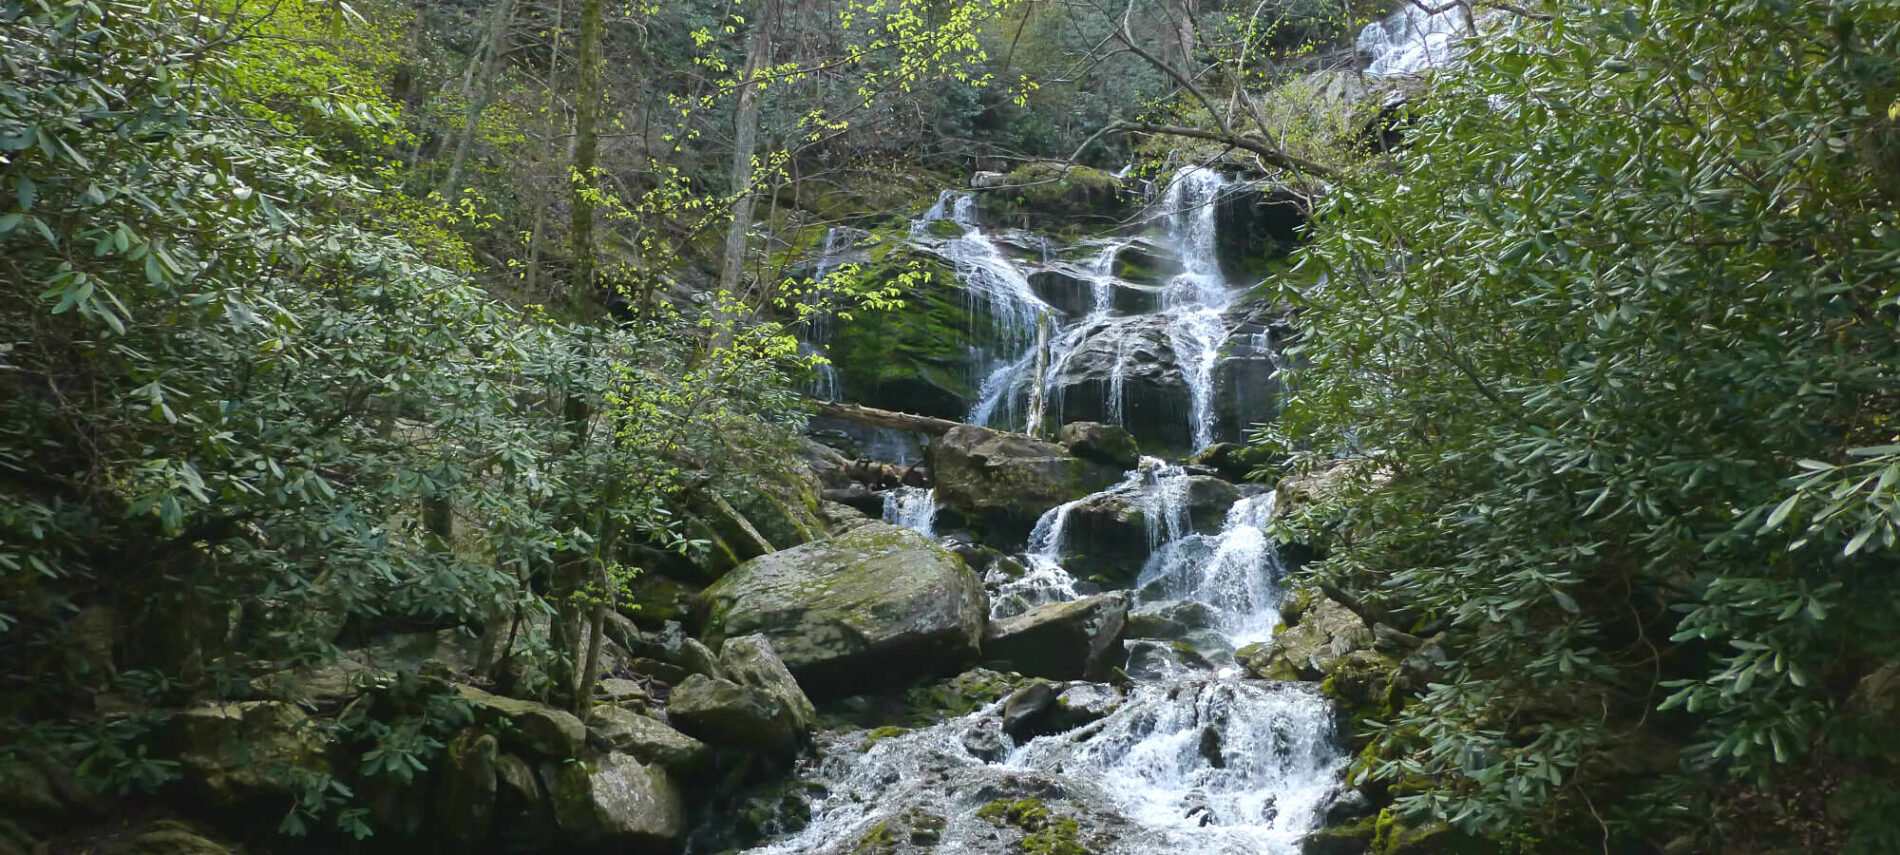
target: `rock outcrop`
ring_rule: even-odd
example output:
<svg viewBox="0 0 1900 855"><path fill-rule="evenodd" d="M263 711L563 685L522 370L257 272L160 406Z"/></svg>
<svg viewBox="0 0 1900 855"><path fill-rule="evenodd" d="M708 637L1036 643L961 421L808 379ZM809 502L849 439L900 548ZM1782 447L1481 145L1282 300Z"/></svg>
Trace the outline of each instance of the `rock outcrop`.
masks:
<svg viewBox="0 0 1900 855"><path fill-rule="evenodd" d="M1007 661L1016 671L1031 676L1063 680L1104 680L1123 657L1122 634L1128 611L1127 593L1116 591L1072 601L1047 604L1015 616L992 622L983 644L987 659Z"/></svg>
<svg viewBox="0 0 1900 855"><path fill-rule="evenodd" d="M1075 457L1061 446L1023 435L964 425L948 432L930 447L930 465L935 480L939 505L963 517L973 530L991 532L1006 540L1008 533L1023 537L1043 513L1064 503L1105 488L1121 480L1121 467Z"/></svg>
<svg viewBox="0 0 1900 855"><path fill-rule="evenodd" d="M675 784L663 769L620 754L606 754L589 761L563 764L549 771L555 822L567 841L599 849L636 852L670 852L686 825L684 802Z"/></svg>
<svg viewBox="0 0 1900 855"><path fill-rule="evenodd" d="M872 521L832 538L757 558L739 567L705 592L710 608L707 640L714 645L755 633L766 638L802 689L815 696L836 696L955 672L976 661L987 614L987 597L980 581L959 557L915 531Z"/></svg>

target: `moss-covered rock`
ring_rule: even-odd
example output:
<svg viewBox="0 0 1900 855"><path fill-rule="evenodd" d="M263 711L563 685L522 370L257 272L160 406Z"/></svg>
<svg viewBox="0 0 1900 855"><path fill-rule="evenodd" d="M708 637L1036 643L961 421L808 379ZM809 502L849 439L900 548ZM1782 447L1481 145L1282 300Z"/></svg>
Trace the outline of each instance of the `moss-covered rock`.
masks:
<svg viewBox="0 0 1900 855"><path fill-rule="evenodd" d="M613 751L630 755L643 762L657 764L677 774L688 775L703 771L710 753L706 744L648 716L612 706L597 706L590 713L588 721L591 736Z"/></svg>
<svg viewBox="0 0 1900 855"><path fill-rule="evenodd" d="M154 823L151 828L123 844L108 850L108 855L230 855L230 849L201 834L199 830L180 822L166 820Z"/></svg>
<svg viewBox="0 0 1900 855"><path fill-rule="evenodd" d="M814 696L837 696L954 672L976 661L989 606L981 582L955 554L912 530L871 521L832 538L763 556L741 566L705 592L711 610L706 641L716 645L731 637L757 633L765 637L804 690Z"/></svg>
<svg viewBox="0 0 1900 855"><path fill-rule="evenodd" d="M971 348L998 349L998 343L985 338L996 327L983 306L968 302L952 265L941 256L906 245L857 267L851 287L864 290L898 287L904 308L890 311L857 311L850 322L839 324L826 352L842 380L846 399L886 409L961 420L977 399L981 378L973 359Z"/></svg>
<svg viewBox="0 0 1900 855"><path fill-rule="evenodd" d="M940 506L962 517L973 530L990 535L989 541L1021 539L1045 511L1112 485L1121 479L1122 471L1118 466L1077 458L1060 446L1023 435L966 425L951 429L930 447L930 463Z"/></svg>
<svg viewBox="0 0 1900 855"><path fill-rule="evenodd" d="M292 704L276 701L204 704L186 709L174 717L172 724L180 769L186 783L206 805L215 809L238 809L265 802L280 802L294 798L301 790L292 778L302 774L327 774L330 768L326 742L317 723Z"/></svg>
<svg viewBox="0 0 1900 855"><path fill-rule="evenodd" d="M806 735L796 712L779 699L761 690L726 680L694 674L675 688L669 700L668 711L670 721L683 732L717 747L742 750L775 760L783 760L795 752Z"/></svg>
<svg viewBox="0 0 1900 855"><path fill-rule="evenodd" d="M1268 643L1248 647L1240 660L1250 673L1262 679L1318 681L1325 679L1339 660L1356 650L1370 650L1374 636L1359 616L1322 594L1309 594L1311 606L1304 610L1296 623L1275 633Z"/></svg>
<svg viewBox="0 0 1900 855"><path fill-rule="evenodd" d="M1074 456L1131 469L1138 465L1140 458L1139 446L1134 436L1126 428L1095 422L1072 422L1061 427L1059 441Z"/></svg>
<svg viewBox="0 0 1900 855"><path fill-rule="evenodd" d="M978 197L978 208L986 222L1061 232L1074 232L1090 224L1109 225L1121 222L1130 214L1137 200L1126 192L1121 179L1106 171L1070 164L1046 162L1033 162L1021 166L992 182Z"/></svg>
<svg viewBox="0 0 1900 855"><path fill-rule="evenodd" d="M563 760L579 756L585 744L586 728L582 721L571 713L532 701L495 695L470 686L456 686L457 695L475 710L478 722L491 725L506 721L506 726L496 727L509 747L548 759Z"/></svg>

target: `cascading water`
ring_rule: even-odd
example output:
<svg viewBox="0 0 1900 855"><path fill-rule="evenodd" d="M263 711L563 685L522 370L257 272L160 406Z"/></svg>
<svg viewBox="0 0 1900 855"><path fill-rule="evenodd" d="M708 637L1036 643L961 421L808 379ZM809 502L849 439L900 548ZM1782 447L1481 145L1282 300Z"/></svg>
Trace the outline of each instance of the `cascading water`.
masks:
<svg viewBox="0 0 1900 855"><path fill-rule="evenodd" d="M1455 3L1445 3L1435 9L1415 4L1405 4L1386 19L1372 23L1363 29L1357 40L1357 51L1372 58L1364 73L1369 76L1394 76L1415 74L1451 63L1465 51L1461 40L1470 32L1471 20L1465 6Z"/></svg>
<svg viewBox="0 0 1900 855"><path fill-rule="evenodd" d="M1222 315L1234 299L1221 269L1215 248L1218 195L1227 182L1219 172L1199 167L1182 170L1169 185L1166 200L1169 238L1181 260L1183 271L1171 282L1163 295L1169 340L1186 377L1190 394L1190 424L1196 448L1212 445L1214 434L1214 375L1221 358L1221 347L1230 332Z"/></svg>
<svg viewBox="0 0 1900 855"><path fill-rule="evenodd" d="M772 855L852 852L859 841L907 813L923 811L942 818L940 852L997 851L995 827L974 816L976 806L1018 794L1059 797L1113 832L1092 840L1091 851L1111 855L1172 851L1194 855L1295 855L1336 792L1346 758L1335 742L1331 706L1310 686L1239 679L1234 668L1198 669L1176 663L1159 671L1129 669L1139 682L1105 718L1070 732L1034 737L1000 754L993 750L1003 706L1000 702L963 717L863 746L860 735L841 735L803 769L816 797L803 829L755 851ZM1196 603L1215 615L1213 629L1230 648L1269 637L1277 619L1279 561L1262 528L1275 508L1272 492L1243 498L1230 509L1219 534L1195 534L1188 525L1186 471L1146 457L1121 483L1103 493L1053 509L1038 520L1026 558L1031 573L999 584L992 599L997 618L1017 614L1038 603L1077 599L1076 581L1058 564L1067 521L1080 503L1107 497L1136 502L1159 545L1142 573L1141 588L1165 603ZM1113 695L1112 687L1086 685L1074 691Z"/></svg>
<svg viewBox="0 0 1900 855"><path fill-rule="evenodd" d="M996 352L979 352L977 364L987 366L977 401L967 420L973 424L990 425L1001 415L1008 425L1019 421L1016 409L1017 379L1033 367L1055 310L1034 293L1025 276L1004 255L975 221L974 199L970 194L946 191L912 228L912 240L931 241L933 223L952 222L962 230L960 235L943 240L938 251L954 265L973 316L987 312L993 325L987 332Z"/></svg>
<svg viewBox="0 0 1900 855"><path fill-rule="evenodd" d="M912 529L928 537L933 537L937 507L935 488L900 486L885 493L882 517L884 521Z"/></svg>

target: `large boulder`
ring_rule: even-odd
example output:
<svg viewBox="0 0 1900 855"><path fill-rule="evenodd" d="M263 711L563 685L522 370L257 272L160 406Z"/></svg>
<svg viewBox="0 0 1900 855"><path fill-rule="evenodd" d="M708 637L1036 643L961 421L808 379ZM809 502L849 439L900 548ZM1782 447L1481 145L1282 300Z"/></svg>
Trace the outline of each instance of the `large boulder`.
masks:
<svg viewBox="0 0 1900 855"><path fill-rule="evenodd" d="M965 425L951 429L930 447L930 463L940 506L963 516L977 530L1024 535L1042 514L1057 506L1105 488L1121 480L1122 468L1073 456L1061 446L1022 435Z"/></svg>
<svg viewBox="0 0 1900 855"><path fill-rule="evenodd" d="M685 810L681 795L668 774L660 766L643 764L630 756L610 753L588 762L565 763L551 769L550 777L555 820L565 840L599 849L626 852L670 852L685 830Z"/></svg>
<svg viewBox="0 0 1900 855"><path fill-rule="evenodd" d="M984 643L986 658L1005 661L1025 675L1063 680L1104 680L1119 662L1123 651L1121 640L1128 610L1127 593L1118 591L1067 602L1050 603L992 623Z"/></svg>
<svg viewBox="0 0 1900 855"><path fill-rule="evenodd" d="M627 709L602 705L591 709L588 722L591 736L598 739L599 744L612 751L630 755L643 762L657 764L675 773L687 774L701 770L710 752L706 744L650 717Z"/></svg>
<svg viewBox="0 0 1900 855"><path fill-rule="evenodd" d="M461 685L456 687L457 694L474 709L478 720L486 724L500 719L511 722L513 726L502 730L509 746L547 759L560 760L580 756L585 743L586 729L581 720L572 714L537 702L495 695L470 686Z"/></svg>
<svg viewBox="0 0 1900 855"><path fill-rule="evenodd" d="M752 559L705 591L710 610L706 640L713 645L755 633L764 636L801 688L813 696L830 697L955 672L976 661L987 613L987 597L979 578L954 554L915 531L880 522L869 522L834 537Z"/></svg>
<svg viewBox="0 0 1900 855"><path fill-rule="evenodd" d="M799 713L768 692L726 680L694 674L675 688L669 700L668 713L670 721L683 732L720 748L734 748L773 758L785 758L796 752L804 737L804 729L799 722Z"/></svg>
<svg viewBox="0 0 1900 855"><path fill-rule="evenodd" d="M1059 434L1060 443L1074 456L1131 469L1138 465L1140 458L1139 447L1133 435L1123 427L1094 422L1073 422L1062 427Z"/></svg>
<svg viewBox="0 0 1900 855"><path fill-rule="evenodd" d="M816 710L774 649L766 636L756 634L726 639L720 653L720 663L725 674L735 682L770 695L787 710L794 725L802 730L810 727L816 719Z"/></svg>

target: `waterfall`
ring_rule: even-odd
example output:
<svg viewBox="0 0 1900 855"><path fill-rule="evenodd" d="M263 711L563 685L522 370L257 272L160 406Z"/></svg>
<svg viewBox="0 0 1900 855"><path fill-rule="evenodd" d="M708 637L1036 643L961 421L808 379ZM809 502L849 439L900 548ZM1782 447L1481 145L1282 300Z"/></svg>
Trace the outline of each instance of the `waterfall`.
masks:
<svg viewBox="0 0 1900 855"><path fill-rule="evenodd" d="M1221 359L1220 349L1230 332L1222 315L1234 299L1216 256L1217 199L1227 180L1211 168L1192 167L1178 173L1168 187L1165 203L1168 237L1180 259L1184 270L1170 282L1163 296L1169 341L1188 383L1190 394L1190 426L1196 449L1214 444L1214 376Z"/></svg>
<svg viewBox="0 0 1900 855"><path fill-rule="evenodd" d="M1234 648L1268 640L1279 619L1277 607L1281 594L1278 584L1285 571L1263 529L1274 511L1276 494L1272 491L1242 499L1229 510L1220 533L1210 536L1191 533L1169 541L1153 552L1136 584L1145 598L1154 597L1163 603L1195 601L1212 609L1214 625Z"/></svg>
<svg viewBox="0 0 1900 855"><path fill-rule="evenodd" d="M937 512L936 492L933 488L901 486L885 492L882 519L887 522L912 529L928 537L935 537L934 525Z"/></svg>
<svg viewBox="0 0 1900 855"><path fill-rule="evenodd" d="M1034 369L1053 309L1033 292L1025 276L1004 255L975 221L974 199L970 194L947 190L912 227L913 240L930 241L933 222L954 222L963 232L942 242L939 251L952 263L962 284L972 319L980 312L987 312L992 320L991 338L1002 353L979 352L979 364L988 364L976 403L966 421L981 425L992 425L1000 412L1006 420L1005 427L1016 423L1016 393L1022 387L1021 378Z"/></svg>
<svg viewBox="0 0 1900 855"><path fill-rule="evenodd" d="M996 730L1001 701L937 725L865 744L862 732L838 735L803 767L814 796L803 829L754 851L766 855L848 854L860 839L909 810L942 816L940 851L998 851L994 828L973 815L976 805L1033 794L1088 809L1090 816L1120 817L1113 853L1170 851L1191 855L1296 855L1337 792L1347 757L1337 744L1332 707L1312 686L1240 679L1233 667L1213 671L1175 664L1165 669L1131 670L1138 682L1118 707L1101 720L1064 733L1037 736L1012 747ZM1059 565L1063 538L1072 510L1111 493L1138 503L1159 546L1142 573L1142 589L1163 588L1172 601L1200 603L1217 616L1214 630L1233 646L1269 638L1278 616L1280 562L1262 528L1275 510L1272 491L1243 498L1230 509L1218 534L1198 535L1188 528L1186 497L1190 477L1179 467L1148 457L1121 482L1103 493L1050 510L1036 524L1025 559L1031 572L1015 580L993 578L995 618L1017 614L1036 604L1077 598L1076 581Z"/></svg>
<svg viewBox="0 0 1900 855"><path fill-rule="evenodd" d="M1047 511L1039 518L1032 531L1023 563L1028 571L1016 578L1010 578L994 567L986 581L994 590L991 600L991 619L997 619L1014 616L1040 605L1078 599L1077 580L1059 564L1062 543L1068 518L1073 509L1084 502L1087 498L1069 502Z"/></svg>
<svg viewBox="0 0 1900 855"><path fill-rule="evenodd" d="M1463 53L1462 39L1470 30L1470 19L1465 6L1445 2L1434 12L1418 5L1404 4L1386 19L1367 25L1357 39L1357 51L1372 58L1364 73L1369 76L1395 76L1416 74L1451 63Z"/></svg>
<svg viewBox="0 0 1900 855"><path fill-rule="evenodd" d="M1138 824L1168 830L1181 851L1193 853L1262 852L1289 855L1300 852L1299 840L1314 828L1318 814L1334 789L1344 758L1333 742L1332 712L1324 699L1307 687L1217 678L1138 686L1125 705L1084 739L1044 738L1033 740L1018 750L1007 762L1025 770L1060 768L1064 774L1099 781Z"/></svg>

